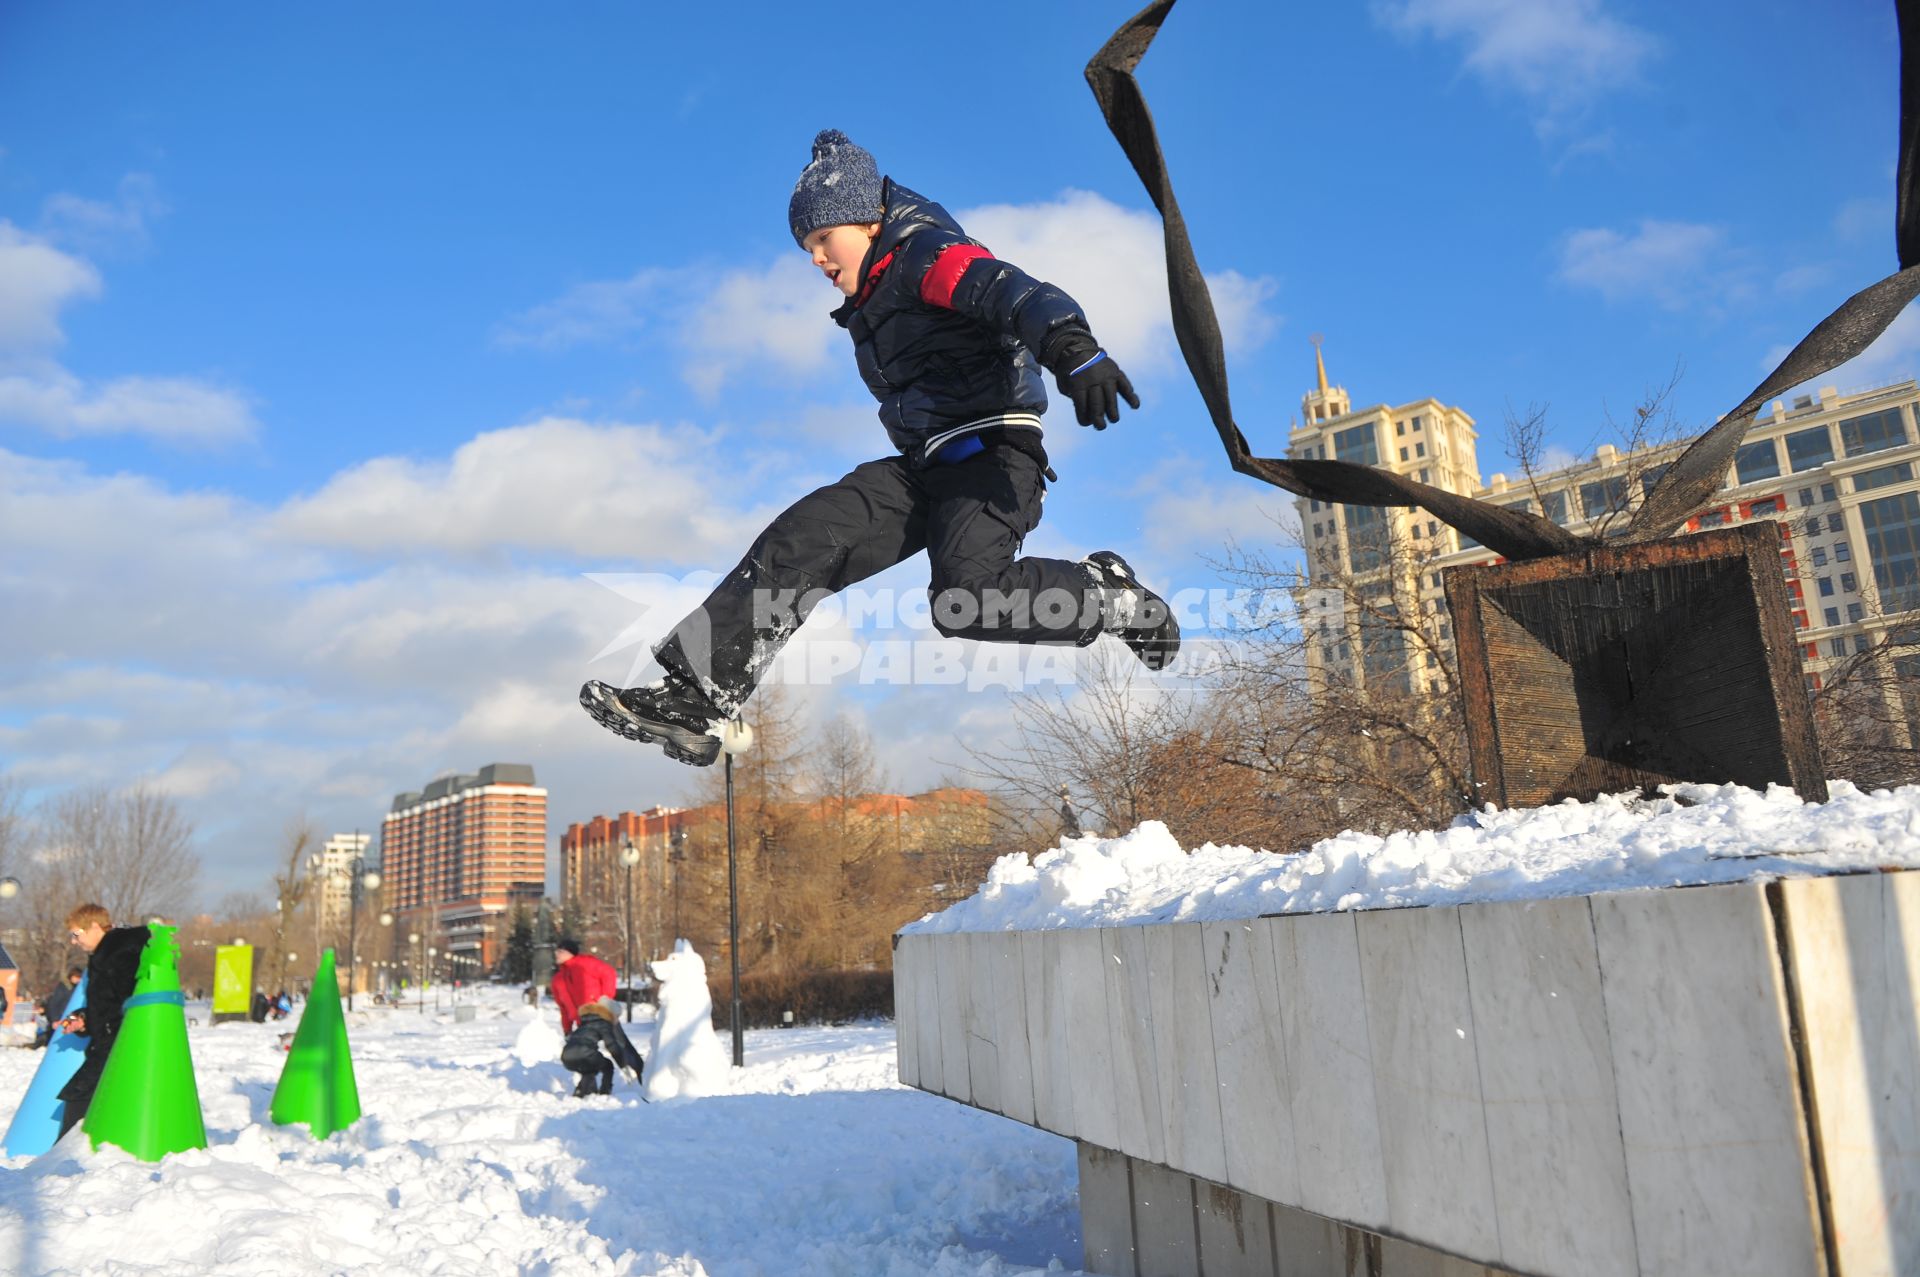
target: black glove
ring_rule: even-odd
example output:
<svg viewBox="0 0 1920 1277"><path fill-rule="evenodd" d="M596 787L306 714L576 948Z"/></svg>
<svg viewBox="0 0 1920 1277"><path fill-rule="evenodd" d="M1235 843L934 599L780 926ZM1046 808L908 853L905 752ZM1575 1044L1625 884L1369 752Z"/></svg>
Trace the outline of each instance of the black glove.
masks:
<svg viewBox="0 0 1920 1277"><path fill-rule="evenodd" d="M1111 358L1086 335L1075 333L1053 351L1049 365L1054 373L1059 391L1072 399L1078 424L1101 429L1120 419L1119 401L1123 399L1136 411L1141 405L1127 376Z"/></svg>

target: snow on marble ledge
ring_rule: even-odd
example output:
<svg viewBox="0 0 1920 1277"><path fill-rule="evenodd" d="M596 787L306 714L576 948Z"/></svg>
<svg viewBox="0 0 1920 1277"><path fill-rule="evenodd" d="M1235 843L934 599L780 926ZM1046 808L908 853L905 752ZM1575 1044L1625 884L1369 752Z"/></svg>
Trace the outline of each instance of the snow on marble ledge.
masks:
<svg viewBox="0 0 1920 1277"><path fill-rule="evenodd" d="M1834 781L1827 804L1805 803L1789 788L1772 785L1765 794L1735 785L1666 785L1658 799L1619 795L1534 809L1484 810L1460 817L1446 830L1371 835L1345 832L1293 855L1207 844L1187 853L1160 822L1148 821L1123 837L1077 836L1033 857L1020 852L1001 857L974 896L902 928L903 933L945 933L1074 928L1220 920L1340 910L1548 898L1613 891L1920 866L1920 786L1864 792L1845 781Z"/></svg>

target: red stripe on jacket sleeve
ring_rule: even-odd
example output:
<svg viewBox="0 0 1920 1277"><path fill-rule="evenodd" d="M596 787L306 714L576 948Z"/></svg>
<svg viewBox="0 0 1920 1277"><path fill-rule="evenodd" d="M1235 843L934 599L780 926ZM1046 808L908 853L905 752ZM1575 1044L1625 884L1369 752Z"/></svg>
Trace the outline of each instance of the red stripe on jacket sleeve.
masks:
<svg viewBox="0 0 1920 1277"><path fill-rule="evenodd" d="M921 282L921 300L950 310L954 292L968 266L974 261L992 256L984 247L964 243L953 243L941 249Z"/></svg>

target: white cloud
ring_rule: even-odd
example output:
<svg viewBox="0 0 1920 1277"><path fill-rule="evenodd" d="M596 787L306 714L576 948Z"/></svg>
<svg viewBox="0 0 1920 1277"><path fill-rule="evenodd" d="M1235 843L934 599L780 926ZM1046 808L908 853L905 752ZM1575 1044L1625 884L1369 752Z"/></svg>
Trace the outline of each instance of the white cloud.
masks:
<svg viewBox="0 0 1920 1277"><path fill-rule="evenodd" d="M250 399L243 392L200 378L181 376L123 376L88 383L59 364L48 353L65 343L60 313L71 302L101 296L102 276L91 263L56 246L54 237L78 242L144 234L144 218L157 204L147 182L129 179L118 204L108 205L61 194L49 199L46 234L33 234L0 220L0 422L17 423L63 437L134 434L171 444L202 447L228 444L253 437L259 428Z"/></svg>
<svg viewBox="0 0 1920 1277"><path fill-rule="evenodd" d="M531 424L482 433L442 460L378 457L332 477L317 493L290 501L270 521L274 533L299 544L366 551L479 553L502 550L560 551L659 566L711 566L716 559L739 554L773 510L736 504L751 479L738 460L728 460L729 441L718 432L650 425L594 425L566 418L546 418Z"/></svg>
<svg viewBox="0 0 1920 1277"><path fill-rule="evenodd" d="M68 193L57 193L49 197L43 206L40 226L47 239L96 253L109 252L122 248L144 248L148 241L148 221L168 212L152 176L134 172L123 177L112 200L95 200Z"/></svg>
<svg viewBox="0 0 1920 1277"><path fill-rule="evenodd" d="M700 394L712 399L733 379L760 370L808 378L845 365L845 339L828 315L841 299L796 252L759 267L645 269L624 280L587 283L505 322L495 336L502 345L558 349L580 344L626 341L656 331L680 349L685 380ZM958 212L960 222L996 255L1062 287L1084 307L1098 339L1130 368L1167 368L1173 356L1161 223L1151 211L1128 209L1090 192L1069 191L1053 201L1027 205L989 205ZM1230 354L1245 354L1264 342L1280 321L1266 306L1278 290L1274 281L1226 270L1207 277Z"/></svg>
<svg viewBox="0 0 1920 1277"><path fill-rule="evenodd" d="M1568 283L1596 290L1611 303L1648 298L1670 311L1718 306L1742 286L1729 268L1726 233L1718 226L1643 218L1634 231L1625 233L1609 228L1576 229L1561 240L1558 278Z"/></svg>
<svg viewBox="0 0 1920 1277"><path fill-rule="evenodd" d="M243 393L189 377L121 377L91 386L64 369L43 361L32 361L29 370L0 375L0 419L35 427L61 437L125 434L141 435L177 445L215 446L253 438L259 427L249 400Z"/></svg>
<svg viewBox="0 0 1920 1277"><path fill-rule="evenodd" d="M1128 368L1169 368L1177 352L1172 335L1162 226L1157 213L1125 208L1093 192L1069 191L1051 202L1027 205L991 205L963 211L958 216L970 235L1032 275L1058 285L1083 306L1098 340ZM1273 280L1224 271L1206 277L1229 351L1242 354L1259 347L1280 321L1263 308L1278 289Z"/></svg>
<svg viewBox="0 0 1920 1277"><path fill-rule="evenodd" d="M28 234L9 222L0 219L0 361L17 352L55 348L65 340L59 324L60 311L72 300L97 297L103 288L98 271L87 262L58 249L40 237Z"/></svg>
<svg viewBox="0 0 1920 1277"><path fill-rule="evenodd" d="M1606 91L1631 83L1660 47L1654 36L1605 12L1604 0L1379 0L1371 8L1376 22L1406 38L1428 37L1465 44L1465 68L1493 87L1515 91L1532 101L1552 118L1578 110Z"/></svg>

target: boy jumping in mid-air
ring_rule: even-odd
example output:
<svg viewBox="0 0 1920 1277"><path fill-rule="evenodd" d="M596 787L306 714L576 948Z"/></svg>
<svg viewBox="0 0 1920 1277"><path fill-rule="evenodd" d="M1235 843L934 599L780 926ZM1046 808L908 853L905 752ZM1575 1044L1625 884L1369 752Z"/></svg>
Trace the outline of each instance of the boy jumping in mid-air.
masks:
<svg viewBox="0 0 1920 1277"><path fill-rule="evenodd" d="M833 315L852 337L859 368L898 454L866 463L780 514L705 601L653 650L665 677L650 685L622 690L596 680L583 685L580 702L601 725L631 739L660 743L679 762L709 766L721 747L711 728L736 714L779 649L818 600L927 549L933 625L943 635L1001 642L1088 645L1103 633L1117 635L1151 670L1163 669L1179 651L1180 629L1163 599L1140 584L1120 554L1100 550L1080 562L1019 556L1023 539L1040 522L1044 483L1053 478L1040 437L1046 395L1036 363L1051 372L1082 424L1101 429L1139 402L1127 377L1097 343L1078 304L1057 287L1032 278L970 239L941 206L880 175L872 156L835 129L820 132L790 200L789 221L795 240L847 299Z"/></svg>

